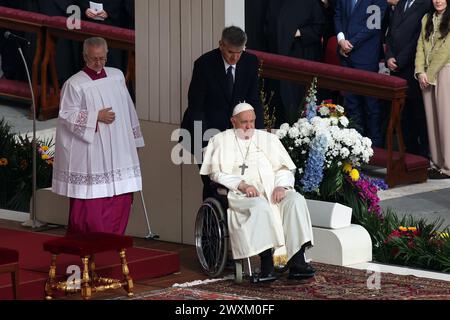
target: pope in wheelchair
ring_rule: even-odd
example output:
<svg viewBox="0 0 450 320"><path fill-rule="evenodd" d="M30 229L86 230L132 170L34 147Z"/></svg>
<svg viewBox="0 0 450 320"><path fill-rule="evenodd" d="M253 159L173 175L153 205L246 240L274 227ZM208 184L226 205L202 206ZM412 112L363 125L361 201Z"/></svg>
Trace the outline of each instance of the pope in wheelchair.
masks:
<svg viewBox="0 0 450 320"><path fill-rule="evenodd" d="M304 197L294 190L294 176L293 172L296 168L288 153L276 135L262 130L255 130L255 113L252 106L247 103L240 103L234 108L231 120L233 128L220 133L211 138L206 149L200 172L201 175L208 175L212 181L227 188L228 207L226 217L222 212L216 219L219 226L217 236L221 237L229 235L233 259L237 260L259 255L261 263L260 274L253 278L254 282L272 281L276 279L273 257L274 250L284 247L287 253L289 273L288 279L298 280L314 276L315 270L305 259L305 250L313 245L313 237L310 216ZM213 259L217 259L218 245L222 248L227 246L226 242L220 242L210 245ZM221 226L220 219L224 219L228 229ZM221 262L223 267L225 256ZM214 242L211 238L206 241Z"/></svg>

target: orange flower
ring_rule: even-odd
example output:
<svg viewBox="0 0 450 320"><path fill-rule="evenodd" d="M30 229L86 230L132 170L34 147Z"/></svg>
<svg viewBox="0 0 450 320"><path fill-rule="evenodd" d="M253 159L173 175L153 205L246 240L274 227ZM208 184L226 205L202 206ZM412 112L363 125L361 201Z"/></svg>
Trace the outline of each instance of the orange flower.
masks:
<svg viewBox="0 0 450 320"><path fill-rule="evenodd" d="M8 164L8 159L4 158L0 158L0 166L7 166Z"/></svg>

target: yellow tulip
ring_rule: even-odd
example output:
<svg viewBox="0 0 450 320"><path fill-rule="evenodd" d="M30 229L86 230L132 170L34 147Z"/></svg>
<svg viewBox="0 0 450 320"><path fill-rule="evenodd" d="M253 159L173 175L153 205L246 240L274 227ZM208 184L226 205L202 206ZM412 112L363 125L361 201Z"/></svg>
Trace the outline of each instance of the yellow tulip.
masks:
<svg viewBox="0 0 450 320"><path fill-rule="evenodd" d="M351 172L353 168L352 168L351 164L347 163L346 162L343 166L343 170L345 173L349 173Z"/></svg>
<svg viewBox="0 0 450 320"><path fill-rule="evenodd" d="M47 146L43 146L40 148L44 151L50 150L49 149L49 147Z"/></svg>
<svg viewBox="0 0 450 320"><path fill-rule="evenodd" d="M40 157L44 160L46 160L50 158L50 156L46 154L44 154Z"/></svg>
<svg viewBox="0 0 450 320"><path fill-rule="evenodd" d="M443 232L439 232L439 236L442 238L449 238L449 233Z"/></svg>
<svg viewBox="0 0 450 320"><path fill-rule="evenodd" d="M349 174L353 182L354 181L358 181L360 176L358 170L356 169L352 169Z"/></svg>

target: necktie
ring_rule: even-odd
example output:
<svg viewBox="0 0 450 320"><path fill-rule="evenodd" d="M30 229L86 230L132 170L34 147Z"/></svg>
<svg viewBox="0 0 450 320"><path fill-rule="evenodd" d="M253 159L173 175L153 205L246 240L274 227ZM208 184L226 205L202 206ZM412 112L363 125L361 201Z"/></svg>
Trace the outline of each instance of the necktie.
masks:
<svg viewBox="0 0 450 320"><path fill-rule="evenodd" d="M413 0L407 0L406 3L405 7L404 8L404 12L406 12L411 5L412 1Z"/></svg>
<svg viewBox="0 0 450 320"><path fill-rule="evenodd" d="M232 70L233 72L233 66L229 66L227 69L227 74L226 72L228 88L229 92L229 95L232 96L234 84L234 80Z"/></svg>

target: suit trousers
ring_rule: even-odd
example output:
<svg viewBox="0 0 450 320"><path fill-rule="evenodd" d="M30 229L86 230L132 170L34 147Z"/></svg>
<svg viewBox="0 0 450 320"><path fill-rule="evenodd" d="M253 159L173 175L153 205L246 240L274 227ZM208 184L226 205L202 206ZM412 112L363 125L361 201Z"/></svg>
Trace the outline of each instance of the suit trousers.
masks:
<svg viewBox="0 0 450 320"><path fill-rule="evenodd" d="M450 91L448 90L450 83L450 64L448 64L439 71L437 78L437 84L428 86L426 89L422 90L425 108L431 158L432 162L447 175L450 175L450 97Z"/></svg>
<svg viewBox="0 0 450 320"><path fill-rule="evenodd" d="M391 75L400 77L408 81L408 85L407 96L405 100L405 105L402 112L402 130L406 151L406 152L422 156L428 158L429 156L429 150L427 128L425 109L422 97L422 93L418 81L414 77L414 64L413 64L404 68L398 72L391 72Z"/></svg>
<svg viewBox="0 0 450 320"><path fill-rule="evenodd" d="M376 147L384 147L384 140L381 128L382 126L382 107L379 100L376 98L358 95L348 92L346 92L344 96L345 100L344 106L350 119L361 134L368 137L372 140L372 145ZM346 67L363 70L374 72L378 72L378 65L358 65L349 63L345 61L342 61L342 65Z"/></svg>

